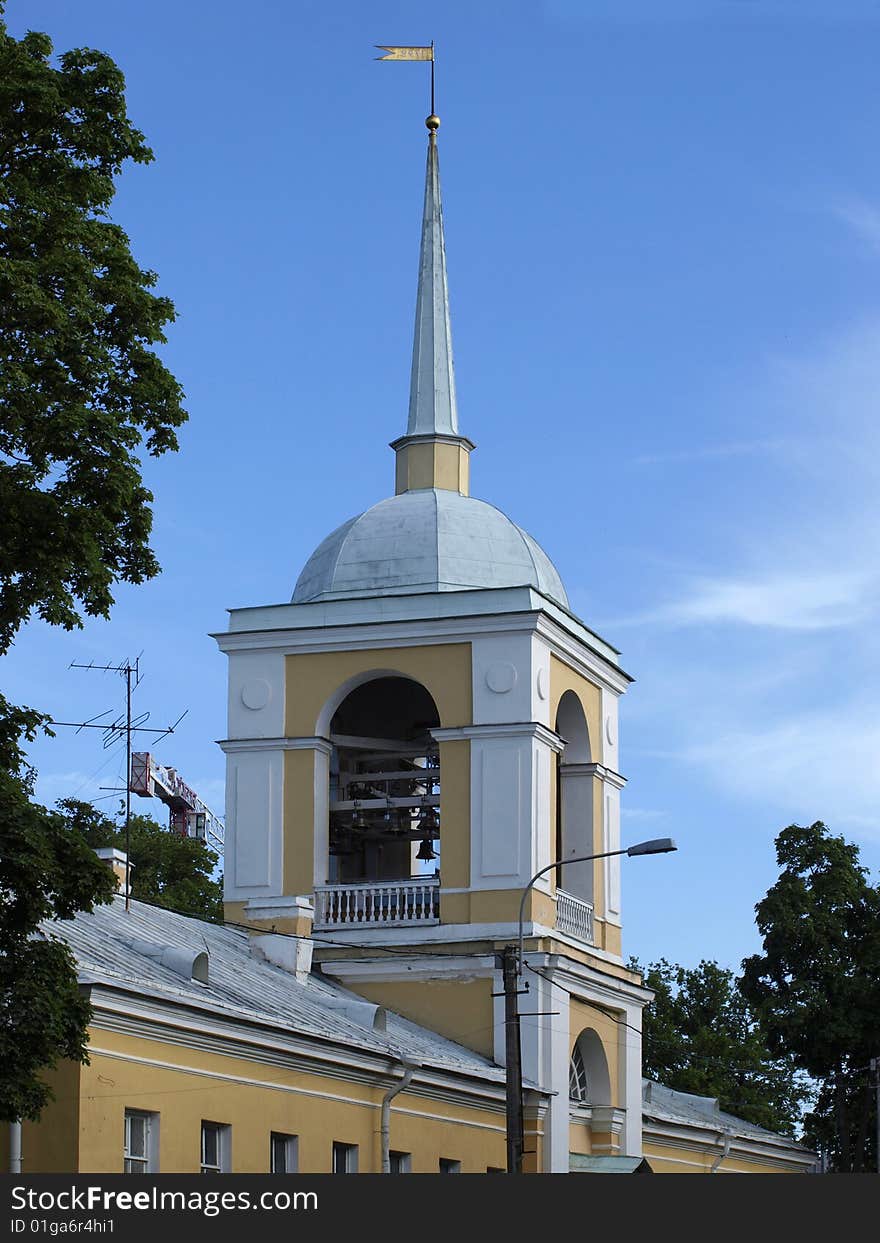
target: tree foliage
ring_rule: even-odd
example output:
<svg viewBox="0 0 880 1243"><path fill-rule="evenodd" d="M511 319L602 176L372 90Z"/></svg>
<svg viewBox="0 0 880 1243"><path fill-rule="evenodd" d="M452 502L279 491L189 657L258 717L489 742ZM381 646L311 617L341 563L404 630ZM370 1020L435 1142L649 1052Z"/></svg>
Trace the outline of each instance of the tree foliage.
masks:
<svg viewBox="0 0 880 1243"><path fill-rule="evenodd" d="M125 234L108 216L116 178L126 160L148 163L153 155L126 113L123 73L109 56L90 49L69 50L53 62L49 36L32 31L19 41L6 30L0 1L0 565L0 655L8 649L21 626L33 615L69 629L82 624L83 615L108 617L115 582L144 582L159 571L150 543L152 495L143 485L139 455L176 449L175 429L185 420L180 386L150 347L164 341L163 327L175 317L172 303L154 293L157 277L135 263ZM60 940L36 932L41 920L63 919L106 898L113 878L59 815L32 803L33 776L24 761L23 747L47 721L39 712L14 707L0 697L0 1077L0 1112L4 1118L35 1117L50 1094L38 1071L60 1057L84 1059L88 1007L79 996L72 959Z"/></svg>
<svg viewBox="0 0 880 1243"><path fill-rule="evenodd" d="M134 815L130 817L128 836L131 871L131 897L199 918L219 921L223 915L222 882L212 876L219 858L204 841L171 831L148 816ZM58 803L58 809L71 831L94 848L113 846L125 850L126 831L88 803L66 798Z"/></svg>
<svg viewBox="0 0 880 1243"><path fill-rule="evenodd" d="M643 1015L643 1074L677 1090L717 1098L722 1109L768 1129L792 1134L808 1089L795 1073L788 1058L771 1055L754 1011L737 986L733 972L712 961L702 960L696 968L685 968L662 959L644 968L637 963L631 965L643 973L645 985L656 994Z"/></svg>
<svg viewBox="0 0 880 1243"><path fill-rule="evenodd" d="M0 698L0 1120L35 1119L52 1094L40 1072L54 1065L59 1057L86 1061L83 1038L90 1009L78 991L74 960L64 941L39 927L42 921L62 920L110 899L115 887L113 876L79 834L71 833L64 818L30 801L34 776L25 761L20 740L31 740L40 721L38 714L13 708Z"/></svg>
<svg viewBox="0 0 880 1243"><path fill-rule="evenodd" d="M153 155L126 115L123 74L109 56L86 48L65 52L53 66L49 36L32 32L19 41L10 36L0 18L0 511L4 519L0 552L0 652L7 648L19 626L33 613L69 629L81 623L81 613L107 617L115 581L141 582L157 574L158 566L149 544L152 496L142 483L138 448L155 455L176 447L175 429L184 421L180 386L152 349L175 314L171 301L152 292L157 276L137 266L126 234L107 217L116 178L125 160L148 163Z"/></svg>
<svg viewBox="0 0 880 1243"><path fill-rule="evenodd" d="M763 952L744 960L741 990L756 1008L772 1049L785 1052L820 1085L816 1107L807 1120L807 1133L824 1146L836 1170L862 1170L872 1153L871 1124L872 1094L868 1089L869 1058L877 1055L880 1008L880 887L869 884L866 870L859 863L859 849L817 822L807 827L790 825L775 840L780 877L756 907L757 925L763 939Z"/></svg>

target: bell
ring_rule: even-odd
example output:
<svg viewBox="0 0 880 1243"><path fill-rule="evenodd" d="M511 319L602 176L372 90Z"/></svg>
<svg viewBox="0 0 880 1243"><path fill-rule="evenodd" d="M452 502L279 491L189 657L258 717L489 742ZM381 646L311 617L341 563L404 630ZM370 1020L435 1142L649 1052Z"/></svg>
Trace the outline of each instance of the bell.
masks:
<svg viewBox="0 0 880 1243"><path fill-rule="evenodd" d="M426 836L421 842L416 858L423 861L429 861L435 859L437 856L433 850L431 840Z"/></svg>

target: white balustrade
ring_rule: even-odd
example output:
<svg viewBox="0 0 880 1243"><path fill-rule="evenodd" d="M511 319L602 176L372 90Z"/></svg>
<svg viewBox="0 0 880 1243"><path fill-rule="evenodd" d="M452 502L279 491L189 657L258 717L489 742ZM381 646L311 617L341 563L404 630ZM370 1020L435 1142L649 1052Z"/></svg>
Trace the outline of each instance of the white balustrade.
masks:
<svg viewBox="0 0 880 1243"><path fill-rule="evenodd" d="M315 917L314 924L315 928L374 927L434 924L439 923L439 879L425 877L390 882L338 883L315 887Z"/></svg>
<svg viewBox="0 0 880 1243"><path fill-rule="evenodd" d="M562 890L557 890L556 926L559 931L576 937L590 944L593 944L593 905Z"/></svg>

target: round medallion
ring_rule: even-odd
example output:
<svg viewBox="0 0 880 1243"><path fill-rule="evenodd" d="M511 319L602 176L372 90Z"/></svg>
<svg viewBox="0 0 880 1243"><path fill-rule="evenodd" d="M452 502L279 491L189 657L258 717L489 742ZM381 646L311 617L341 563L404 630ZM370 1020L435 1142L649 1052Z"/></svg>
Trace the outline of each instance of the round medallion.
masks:
<svg viewBox="0 0 880 1243"><path fill-rule="evenodd" d="M264 679L253 679L243 685L241 691L241 700L245 707L255 711L264 708L271 701L272 691L269 682Z"/></svg>
<svg viewBox="0 0 880 1243"><path fill-rule="evenodd" d="M536 683L538 696L542 700L547 700L547 684L548 678L546 669L542 667L538 670Z"/></svg>
<svg viewBox="0 0 880 1243"><path fill-rule="evenodd" d="M608 744L613 745L615 741L615 727L611 716L607 715L605 721L605 733Z"/></svg>
<svg viewBox="0 0 880 1243"><path fill-rule="evenodd" d="M506 693L512 690L517 680L517 671L512 663L500 661L493 664L487 669L485 677L486 683L490 690L499 694Z"/></svg>

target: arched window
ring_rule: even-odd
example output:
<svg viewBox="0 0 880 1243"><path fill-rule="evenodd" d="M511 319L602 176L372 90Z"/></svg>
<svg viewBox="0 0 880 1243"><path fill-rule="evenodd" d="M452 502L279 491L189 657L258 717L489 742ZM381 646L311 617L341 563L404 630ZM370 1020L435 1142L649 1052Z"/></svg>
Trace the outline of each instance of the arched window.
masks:
<svg viewBox="0 0 880 1243"><path fill-rule="evenodd" d="M570 1065L570 1080L569 1095L571 1100L576 1102L585 1103L589 1101L589 1092L587 1074L582 1052L577 1043L573 1050Z"/></svg>
<svg viewBox="0 0 880 1243"><path fill-rule="evenodd" d="M330 766L329 846L329 882L357 883L396 880L435 874L439 866L440 838L440 783L439 748L429 731L441 723L433 699L424 687L407 677L380 675L356 687L339 704L330 722L330 740L334 746Z"/></svg>
<svg viewBox="0 0 880 1243"><path fill-rule="evenodd" d="M556 731L565 741L564 750L557 758L555 846L557 859L564 860L591 855L597 848L593 839L593 779L586 767L591 761L590 739L584 709L577 695L568 689L560 699L555 722ZM593 902L593 863L577 863L560 870L557 883L560 889L587 903Z"/></svg>
<svg viewBox="0 0 880 1243"><path fill-rule="evenodd" d="M570 1065L570 1099L578 1103L603 1106L612 1104L611 1083L607 1059L601 1039L595 1030L588 1028L582 1031L572 1050Z"/></svg>

